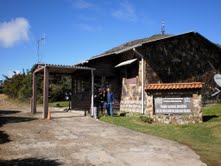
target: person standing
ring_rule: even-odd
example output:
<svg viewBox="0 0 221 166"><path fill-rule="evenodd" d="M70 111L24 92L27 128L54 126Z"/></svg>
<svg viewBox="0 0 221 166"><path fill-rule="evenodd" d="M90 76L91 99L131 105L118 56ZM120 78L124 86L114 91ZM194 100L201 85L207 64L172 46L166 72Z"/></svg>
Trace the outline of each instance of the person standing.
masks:
<svg viewBox="0 0 221 166"><path fill-rule="evenodd" d="M93 113L93 117L96 119L98 119L99 111L98 109L99 105L99 99L98 95L95 95L94 98L94 104Z"/></svg>
<svg viewBox="0 0 221 166"><path fill-rule="evenodd" d="M100 106L99 104L101 115L103 116L104 115L104 111L105 109L104 105L106 101L106 91L104 90L100 92L99 95L99 102Z"/></svg>
<svg viewBox="0 0 221 166"><path fill-rule="evenodd" d="M110 88L107 88L107 112L109 116L113 116L113 109L114 99L114 95Z"/></svg>

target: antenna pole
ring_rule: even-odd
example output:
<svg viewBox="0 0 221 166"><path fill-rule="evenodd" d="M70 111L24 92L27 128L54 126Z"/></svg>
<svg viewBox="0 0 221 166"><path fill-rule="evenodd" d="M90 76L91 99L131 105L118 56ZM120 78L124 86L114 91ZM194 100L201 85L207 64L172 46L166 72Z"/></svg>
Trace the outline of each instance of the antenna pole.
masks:
<svg viewBox="0 0 221 166"><path fill-rule="evenodd" d="M165 33L165 23L163 18L162 23L161 32L163 36Z"/></svg>
<svg viewBox="0 0 221 166"><path fill-rule="evenodd" d="M40 44L40 40L38 40L37 43L38 46L37 51L38 61L38 65L40 62L40 57L39 50Z"/></svg>
<svg viewBox="0 0 221 166"><path fill-rule="evenodd" d="M43 36L41 38L37 40L37 46L38 44L37 49L38 63L39 65L40 63L40 46L41 42L45 40L47 38Z"/></svg>

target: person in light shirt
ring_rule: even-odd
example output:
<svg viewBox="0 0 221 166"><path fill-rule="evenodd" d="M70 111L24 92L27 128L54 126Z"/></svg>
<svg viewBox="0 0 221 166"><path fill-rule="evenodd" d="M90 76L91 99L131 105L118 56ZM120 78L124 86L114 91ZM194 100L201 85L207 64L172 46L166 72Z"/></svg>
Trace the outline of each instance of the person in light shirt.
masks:
<svg viewBox="0 0 221 166"><path fill-rule="evenodd" d="M110 88L107 88L107 112L109 116L113 116L113 109L114 99L114 95Z"/></svg>

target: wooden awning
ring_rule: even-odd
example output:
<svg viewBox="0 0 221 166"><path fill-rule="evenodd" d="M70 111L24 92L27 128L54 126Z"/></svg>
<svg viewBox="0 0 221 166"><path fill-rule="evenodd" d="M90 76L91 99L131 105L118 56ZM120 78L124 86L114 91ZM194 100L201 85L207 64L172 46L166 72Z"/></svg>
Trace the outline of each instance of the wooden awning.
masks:
<svg viewBox="0 0 221 166"><path fill-rule="evenodd" d="M91 72L91 109L93 109L94 101L94 68L84 67L78 66L64 65L46 64L35 64L31 71L33 73L32 98L31 111L32 113L36 113L37 105L37 74L40 73L44 75L43 88L43 108L42 117L45 118L47 117L48 113L48 98L49 80L49 75L54 73L55 74L67 74L71 75L72 74L77 70L86 70Z"/></svg>
<svg viewBox="0 0 221 166"><path fill-rule="evenodd" d="M145 90L147 91L156 90L175 90L190 89L201 89L203 87L203 83L201 82L190 82L186 83L166 83L152 84L148 84L145 86Z"/></svg>
<svg viewBox="0 0 221 166"><path fill-rule="evenodd" d="M44 67L47 67L50 73L63 74L71 74L77 70L96 70L93 68L80 66L70 65L66 65L50 64L38 64L34 65L34 66L31 71L32 71L32 73L44 72L43 71Z"/></svg>
<svg viewBox="0 0 221 166"><path fill-rule="evenodd" d="M125 61L122 62L115 66L115 68L127 65L131 64L137 60L137 57L136 59L132 59Z"/></svg>

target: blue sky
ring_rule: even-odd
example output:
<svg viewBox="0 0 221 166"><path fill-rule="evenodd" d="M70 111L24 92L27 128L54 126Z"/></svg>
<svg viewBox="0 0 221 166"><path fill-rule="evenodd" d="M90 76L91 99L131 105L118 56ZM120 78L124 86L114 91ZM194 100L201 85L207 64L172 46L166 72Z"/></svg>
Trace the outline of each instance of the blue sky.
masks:
<svg viewBox="0 0 221 166"><path fill-rule="evenodd" d="M22 69L30 69L37 61L37 41L42 35L46 36L46 40L40 44L40 54L44 63L61 64L76 64L90 57L101 53L113 47L128 41L150 36L161 32L161 22L164 17L165 23L166 33L171 34L177 34L190 31L197 31L213 42L221 44L221 20L221 12L220 8L221 4L221 0L140 0L1 0L0 6L0 79L3 79L2 74L9 75L14 71L22 71Z"/></svg>

